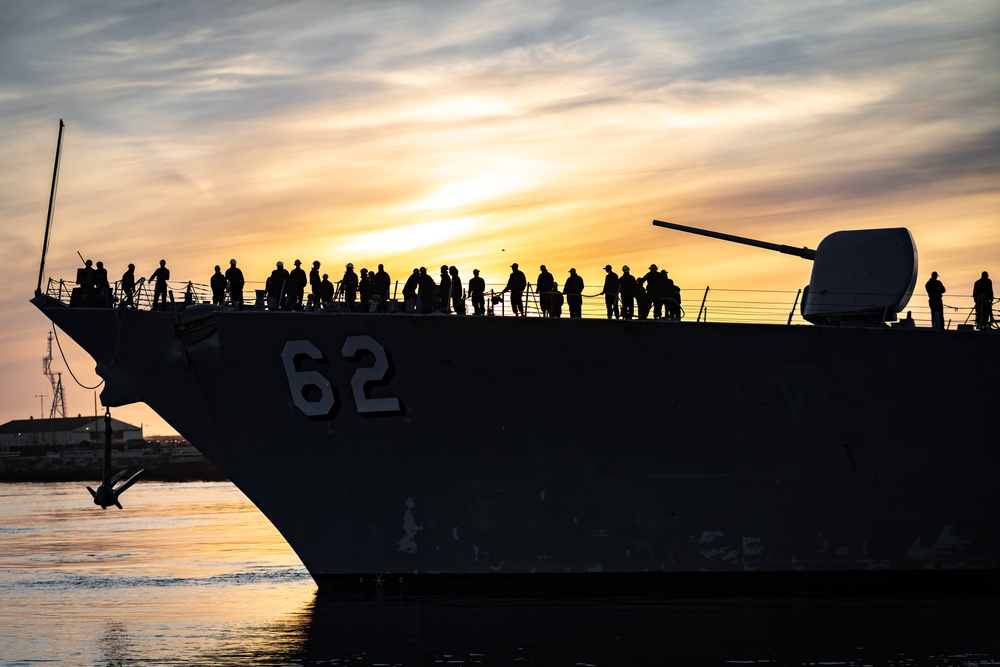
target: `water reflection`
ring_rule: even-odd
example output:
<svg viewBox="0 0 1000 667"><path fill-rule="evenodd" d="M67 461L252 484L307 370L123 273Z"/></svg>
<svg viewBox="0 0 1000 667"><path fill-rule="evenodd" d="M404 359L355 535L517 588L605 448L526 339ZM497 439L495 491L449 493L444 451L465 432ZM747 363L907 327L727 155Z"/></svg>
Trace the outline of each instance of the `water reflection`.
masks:
<svg viewBox="0 0 1000 667"><path fill-rule="evenodd" d="M515 663L582 665L713 665L736 664L800 665L920 664L925 665L995 665L1000 649L994 636L999 607L997 598L736 598L732 599L544 598L367 597L348 600L315 596L297 612L271 624L247 629L248 635L269 638L257 653L204 656L224 660L279 659L289 663L380 665L467 664L505 665Z"/></svg>
<svg viewBox="0 0 1000 667"><path fill-rule="evenodd" d="M135 655L136 649L124 623L119 621L108 621L104 626L99 643L103 662L108 667L123 667L128 664L131 656ZM114 608L109 608L108 612L114 612Z"/></svg>
<svg viewBox="0 0 1000 667"><path fill-rule="evenodd" d="M317 595L314 583L279 535L230 484L145 484L124 512L95 510L77 485L0 486L0 667L40 663L107 666L132 665L197 664L226 666L263 664L340 665L514 664L605 665L679 664L684 665L960 665L968 667L1000 664L996 627L1000 624L1000 598L987 596L907 598L671 598L647 596L563 597L416 596L385 593L334 597Z"/></svg>

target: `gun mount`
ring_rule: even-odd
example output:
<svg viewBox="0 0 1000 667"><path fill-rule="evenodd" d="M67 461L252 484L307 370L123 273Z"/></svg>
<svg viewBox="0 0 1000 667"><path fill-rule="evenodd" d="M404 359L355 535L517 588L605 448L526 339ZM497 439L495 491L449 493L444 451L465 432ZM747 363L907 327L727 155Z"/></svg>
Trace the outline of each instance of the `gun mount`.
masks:
<svg viewBox="0 0 1000 667"><path fill-rule="evenodd" d="M895 228L838 231L826 236L814 250L771 243L723 233L654 220L653 225L798 256L814 262L809 284L804 288L801 309L802 317L813 324L880 324L897 319L896 315L905 308L916 284L918 263L916 246L909 229Z"/></svg>

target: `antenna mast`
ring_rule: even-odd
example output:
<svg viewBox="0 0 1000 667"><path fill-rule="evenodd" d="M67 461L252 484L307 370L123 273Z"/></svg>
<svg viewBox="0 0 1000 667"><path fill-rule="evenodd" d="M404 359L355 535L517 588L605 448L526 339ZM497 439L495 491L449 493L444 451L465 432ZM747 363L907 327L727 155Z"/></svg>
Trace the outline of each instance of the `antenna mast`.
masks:
<svg viewBox="0 0 1000 667"><path fill-rule="evenodd" d="M48 343L47 356L43 358L43 373L49 380L51 384L53 393L53 399L51 408L49 418L53 419L58 416L64 418L66 417L66 411L64 391L61 379L61 373L53 373L51 369L51 364L53 360L52 348L53 334L50 330L48 338Z"/></svg>

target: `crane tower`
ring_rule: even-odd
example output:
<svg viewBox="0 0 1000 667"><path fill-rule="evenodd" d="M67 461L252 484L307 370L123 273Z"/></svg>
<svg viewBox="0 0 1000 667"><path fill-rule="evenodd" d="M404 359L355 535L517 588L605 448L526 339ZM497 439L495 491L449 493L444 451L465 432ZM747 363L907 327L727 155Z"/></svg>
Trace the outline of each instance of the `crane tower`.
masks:
<svg viewBox="0 0 1000 667"><path fill-rule="evenodd" d="M54 373L51 369L51 364L53 359L52 350L53 333L50 331L48 337L48 343L47 354L43 359L43 372L50 382L52 387L53 397L49 418L52 419L59 417L66 418L65 396L61 379L61 373Z"/></svg>

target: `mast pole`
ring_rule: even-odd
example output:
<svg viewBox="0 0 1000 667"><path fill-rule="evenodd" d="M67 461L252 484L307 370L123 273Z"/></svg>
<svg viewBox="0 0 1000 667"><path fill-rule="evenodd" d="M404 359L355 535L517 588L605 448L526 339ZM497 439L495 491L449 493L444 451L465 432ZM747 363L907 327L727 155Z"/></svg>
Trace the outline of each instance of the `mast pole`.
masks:
<svg viewBox="0 0 1000 667"><path fill-rule="evenodd" d="M58 176L62 137L64 126L63 120L60 119L53 174L48 209L46 224L41 255L38 279L35 294L40 296L44 270L44 266L50 234Z"/></svg>

